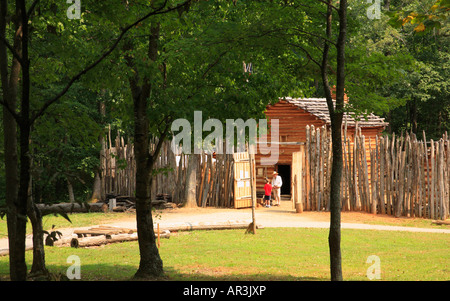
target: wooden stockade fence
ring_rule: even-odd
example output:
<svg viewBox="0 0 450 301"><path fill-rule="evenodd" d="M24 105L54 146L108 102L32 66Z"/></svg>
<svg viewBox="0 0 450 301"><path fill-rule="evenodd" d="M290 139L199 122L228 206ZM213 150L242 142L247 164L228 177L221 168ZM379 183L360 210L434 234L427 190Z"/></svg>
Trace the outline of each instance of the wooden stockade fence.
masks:
<svg viewBox="0 0 450 301"><path fill-rule="evenodd" d="M233 198L234 193L233 186L233 177L234 173L233 170L234 164L233 155L225 154L216 154L214 160L214 155L206 154L202 154L201 166L199 166L200 175L198 183L197 196L197 204L202 207L210 206L219 207L230 207L234 205Z"/></svg>
<svg viewBox="0 0 450 301"><path fill-rule="evenodd" d="M419 140L416 135L407 133L400 136L384 136L366 139L357 126L354 135L348 138L346 128L343 132L343 164L341 188L342 211L362 211L396 216L421 217L435 219L445 219L449 217L450 193L450 144L447 132L437 141L431 140L427 141L423 132L424 140ZM302 185L298 196L294 196L296 202L301 202L302 210L329 210L330 206L329 199L331 168L332 161L330 132L324 127L316 128L308 126L306 142L299 153L303 156Z"/></svg>
<svg viewBox="0 0 450 301"><path fill-rule="evenodd" d="M189 156L198 156L196 169L197 173L196 180L197 205L203 207L209 206L220 207L230 207L234 206L233 175L234 164L233 155L221 154L183 154L176 156L173 152L169 140L162 144L160 153L155 163L155 174L152 181L152 201L160 200L180 204L184 201L186 182L186 175L189 162ZM118 133L113 145L111 138L101 152L101 191L102 201L112 196L117 196L133 198L135 194L135 178L136 166L133 147L132 143L125 143ZM152 141L151 146L151 152L155 148L156 141Z"/></svg>
<svg viewBox="0 0 450 301"><path fill-rule="evenodd" d="M422 141L410 133L399 136L381 136L366 139L357 126L353 135L343 129L343 164L341 188L342 211L361 211L399 216L421 217L435 219L445 219L449 217L450 199L450 143L446 132L439 141L426 140L424 133ZM182 204L184 200L187 168L190 161L188 156L197 156L196 197L198 206L229 207L241 207L236 201L241 195L237 187L247 189L245 169L240 166L241 155L216 154L196 154L175 156L169 142L165 142L155 165L156 173L152 182L152 200L168 201L177 204ZM330 209L329 195L332 158L331 147L331 132L325 127L306 126L306 142L300 146L300 152L295 154L293 170L292 188L294 203L301 203L301 210L318 211ZM111 140L101 152L102 164L102 199L104 200L110 195L135 197L135 164L133 146L118 135L113 146Z"/></svg>
<svg viewBox="0 0 450 301"><path fill-rule="evenodd" d="M118 134L115 140L114 146L109 133L109 139L100 153L101 169L101 196L102 200L105 200L109 194L120 195L125 195L129 196L134 195L135 187L135 169L136 171L134 152L133 146L129 143L126 144L123 137Z"/></svg>

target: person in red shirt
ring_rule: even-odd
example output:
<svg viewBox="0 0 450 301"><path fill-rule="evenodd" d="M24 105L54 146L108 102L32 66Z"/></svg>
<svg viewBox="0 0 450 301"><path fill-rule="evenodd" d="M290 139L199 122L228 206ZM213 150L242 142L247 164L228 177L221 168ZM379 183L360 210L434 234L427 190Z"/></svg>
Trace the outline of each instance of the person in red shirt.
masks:
<svg viewBox="0 0 450 301"><path fill-rule="evenodd" d="M271 198L272 186L270 183L270 181L267 177L266 179L266 183L264 187L265 194L264 198L265 202L265 207L271 208L270 207L270 202Z"/></svg>

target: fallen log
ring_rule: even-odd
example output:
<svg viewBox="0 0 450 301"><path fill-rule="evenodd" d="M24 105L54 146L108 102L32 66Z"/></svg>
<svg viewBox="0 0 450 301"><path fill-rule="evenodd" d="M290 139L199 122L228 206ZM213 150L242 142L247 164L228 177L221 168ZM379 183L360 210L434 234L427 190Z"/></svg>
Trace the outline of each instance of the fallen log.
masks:
<svg viewBox="0 0 450 301"><path fill-rule="evenodd" d="M62 238L55 241L54 242L53 246L69 246L72 238ZM9 255L9 249L0 249L0 256L2 256ZM33 246L31 245L27 246L26 245L25 251L28 251L33 250Z"/></svg>
<svg viewBox="0 0 450 301"><path fill-rule="evenodd" d="M73 237L69 237L65 238L61 238L55 241L54 240L53 246L58 246L62 247L65 246L69 246L71 242L72 238Z"/></svg>
<svg viewBox="0 0 450 301"><path fill-rule="evenodd" d="M109 231L107 230L113 231L117 231L121 234L132 234L138 230L132 229L119 227L113 226L100 225L100 226L94 228L90 228L90 230L94 230Z"/></svg>
<svg viewBox="0 0 450 301"><path fill-rule="evenodd" d="M120 228L110 227L101 227L103 226L95 228L91 228L87 230L74 230L74 234L75 234L79 237L88 236L86 235L95 236L103 235L109 237L112 235L123 234L133 234L135 231L131 229Z"/></svg>
<svg viewBox="0 0 450 301"><path fill-rule="evenodd" d="M136 232L132 234L124 234L112 235L109 239L105 236L97 236L77 238L72 238L70 242L70 246L74 248L86 247L97 246L113 243L123 242L128 241L134 241L138 240L138 236ZM170 238L170 231L167 230L160 233L159 238Z"/></svg>
<svg viewBox="0 0 450 301"><path fill-rule="evenodd" d="M113 208L112 211L115 212L126 212L129 208L125 206L117 206Z"/></svg>
<svg viewBox="0 0 450 301"><path fill-rule="evenodd" d="M171 224L161 225L162 228L171 231L183 231L206 230L211 230L234 229L247 229L249 222L247 221L229 221L225 222L201 222L193 223L187 222L183 223ZM257 229L261 229L264 228L260 225L257 225Z"/></svg>
<svg viewBox="0 0 450 301"><path fill-rule="evenodd" d="M450 221L449 221L433 220L432 223L438 225L450 225Z"/></svg>
<svg viewBox="0 0 450 301"><path fill-rule="evenodd" d="M105 208L107 211L107 205L103 203L86 203L82 204L76 203L62 203L50 205L41 203L36 205L40 211L43 216L48 214L69 213L76 213L99 212L105 212Z"/></svg>

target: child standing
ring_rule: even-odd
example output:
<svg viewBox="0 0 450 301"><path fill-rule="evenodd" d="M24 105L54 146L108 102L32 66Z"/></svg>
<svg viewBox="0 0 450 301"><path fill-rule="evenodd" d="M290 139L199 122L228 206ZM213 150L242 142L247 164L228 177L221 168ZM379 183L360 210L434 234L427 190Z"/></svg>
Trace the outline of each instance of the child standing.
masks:
<svg viewBox="0 0 450 301"><path fill-rule="evenodd" d="M270 181L267 177L266 179L266 183L264 187L265 194L264 198L265 202L265 207L271 208L270 207L270 202L271 198L272 186L270 183Z"/></svg>

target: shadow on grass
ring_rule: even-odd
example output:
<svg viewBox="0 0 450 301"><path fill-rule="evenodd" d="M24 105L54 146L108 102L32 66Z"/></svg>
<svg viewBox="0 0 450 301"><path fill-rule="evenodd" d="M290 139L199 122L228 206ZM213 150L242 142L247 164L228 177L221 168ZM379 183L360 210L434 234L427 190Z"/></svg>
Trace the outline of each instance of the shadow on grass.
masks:
<svg viewBox="0 0 450 301"><path fill-rule="evenodd" d="M199 272L187 273L177 270L169 266L164 268L164 276L153 278L133 278L136 272L138 267L131 265L110 265L99 263L100 264L81 265L80 270L80 279L74 279L74 281L220 281L309 281L323 281L328 279L309 277L301 277L290 275L276 275L260 273L258 274L229 274L225 272L220 273L214 272L214 269L209 270L205 270L206 273ZM53 280L67 280L66 273L70 265L64 266L51 265L47 267L53 277ZM9 281L9 265L4 262L0 262L0 281Z"/></svg>
<svg viewBox="0 0 450 301"><path fill-rule="evenodd" d="M180 281L320 281L326 280L324 279L312 277L301 277L290 275L276 275L260 273L256 274L235 274L237 273L229 274L218 274L214 275L202 273L184 273L174 269L173 267L165 267L164 271L166 275L167 280Z"/></svg>

